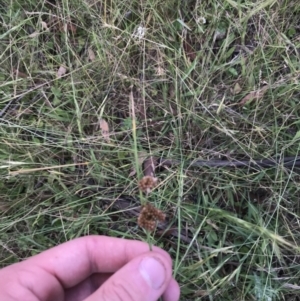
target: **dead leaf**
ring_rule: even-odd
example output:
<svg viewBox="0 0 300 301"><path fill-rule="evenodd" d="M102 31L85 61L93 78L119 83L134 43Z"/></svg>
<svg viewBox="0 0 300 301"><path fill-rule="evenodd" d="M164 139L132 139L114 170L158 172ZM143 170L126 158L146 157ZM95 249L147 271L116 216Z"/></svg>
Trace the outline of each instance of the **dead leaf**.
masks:
<svg viewBox="0 0 300 301"><path fill-rule="evenodd" d="M94 61L96 57L94 51L90 48L88 48L88 57L90 61Z"/></svg>
<svg viewBox="0 0 300 301"><path fill-rule="evenodd" d="M194 296L197 297L207 296L211 293L209 291L203 290L199 290L195 292Z"/></svg>
<svg viewBox="0 0 300 301"><path fill-rule="evenodd" d="M60 66L57 72L57 78L61 78L64 74L65 76L65 74L67 70L64 66Z"/></svg>
<svg viewBox="0 0 300 301"><path fill-rule="evenodd" d="M244 106L247 103L253 100L258 100L262 98L269 87L269 86L265 85L267 86L263 86L262 88L255 91L252 91L242 99L239 103L240 106Z"/></svg>
<svg viewBox="0 0 300 301"><path fill-rule="evenodd" d="M186 56L190 59L191 63L192 62L194 61L197 55L196 56L196 52L190 44L186 41L184 41L183 46Z"/></svg>
<svg viewBox="0 0 300 301"><path fill-rule="evenodd" d="M39 33L40 32L36 31L29 35L30 38L33 38L39 35Z"/></svg>
<svg viewBox="0 0 300 301"><path fill-rule="evenodd" d="M47 23L43 21L41 21L41 25L43 30L49 31L49 29Z"/></svg>
<svg viewBox="0 0 300 301"><path fill-rule="evenodd" d="M42 30L49 31L49 29L46 22L42 21L41 20L41 24ZM28 36L31 38L33 38L39 35L40 33L39 31L35 31Z"/></svg>
<svg viewBox="0 0 300 301"><path fill-rule="evenodd" d="M156 52L157 60L157 64L155 68L156 70L156 74L159 76L164 76L166 73L164 66L163 60L163 56L159 48L158 48Z"/></svg>
<svg viewBox="0 0 300 301"><path fill-rule="evenodd" d="M239 83L237 82L231 90L231 92L234 96L235 95L239 94L242 90L242 89Z"/></svg>
<svg viewBox="0 0 300 301"><path fill-rule="evenodd" d="M22 72L17 69L14 68L13 71L16 76L16 77L23 78L28 78L29 77L26 73Z"/></svg>
<svg viewBox="0 0 300 301"><path fill-rule="evenodd" d="M158 76L162 76L166 74L165 69L159 65L156 69L156 73Z"/></svg>
<svg viewBox="0 0 300 301"><path fill-rule="evenodd" d="M141 165L142 165L145 160L148 156L148 154L147 153L143 151L139 151L138 154L138 164ZM130 175L129 173L129 177L130 177L134 176L137 172L135 168L133 167L131 170Z"/></svg>
<svg viewBox="0 0 300 301"><path fill-rule="evenodd" d="M109 143L110 142L109 133L109 126L108 124L104 119L100 118L99 121L99 127L100 127L103 138Z"/></svg>

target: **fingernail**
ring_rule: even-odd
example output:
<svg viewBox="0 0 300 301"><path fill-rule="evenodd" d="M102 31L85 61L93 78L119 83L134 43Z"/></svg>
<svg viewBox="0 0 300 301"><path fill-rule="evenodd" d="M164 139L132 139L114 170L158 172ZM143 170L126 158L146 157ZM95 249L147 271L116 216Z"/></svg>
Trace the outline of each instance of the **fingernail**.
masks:
<svg viewBox="0 0 300 301"><path fill-rule="evenodd" d="M166 276L166 273L164 265L162 264L160 260L154 257L145 257L141 262L139 268L140 273L145 280L152 289L158 289L164 284Z"/></svg>

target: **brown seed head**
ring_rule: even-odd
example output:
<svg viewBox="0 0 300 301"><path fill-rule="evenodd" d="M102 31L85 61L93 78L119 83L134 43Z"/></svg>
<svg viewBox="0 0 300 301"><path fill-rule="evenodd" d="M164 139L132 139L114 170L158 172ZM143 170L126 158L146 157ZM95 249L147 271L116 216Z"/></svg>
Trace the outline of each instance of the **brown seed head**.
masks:
<svg viewBox="0 0 300 301"><path fill-rule="evenodd" d="M148 204L142 206L140 214L138 218L138 225L148 231L151 232L155 230L157 220L158 221L163 222L165 219L165 214L160 210L149 203L146 203Z"/></svg>
<svg viewBox="0 0 300 301"><path fill-rule="evenodd" d="M139 189L148 194L152 191L153 188L157 185L158 179L152 176L145 176L138 182Z"/></svg>

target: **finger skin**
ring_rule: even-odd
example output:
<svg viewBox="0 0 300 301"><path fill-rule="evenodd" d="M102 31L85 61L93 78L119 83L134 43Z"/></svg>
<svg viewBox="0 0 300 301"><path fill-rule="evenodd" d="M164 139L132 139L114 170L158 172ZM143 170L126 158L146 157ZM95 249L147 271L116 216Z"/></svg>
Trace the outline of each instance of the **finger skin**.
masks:
<svg viewBox="0 0 300 301"><path fill-rule="evenodd" d="M112 273L99 273L91 275L89 278L86 279L82 282L71 288L66 290L65 295L65 301L81 301L83 300L95 292L107 279L113 275Z"/></svg>
<svg viewBox="0 0 300 301"><path fill-rule="evenodd" d="M168 286L164 292L163 295L163 300L166 301L176 301L180 299L180 290L179 286L177 282L174 278L172 278Z"/></svg>
<svg viewBox="0 0 300 301"><path fill-rule="evenodd" d="M89 278L88 278L81 283L76 286L72 288L67 290L65 294L65 301L81 301L83 300L92 294L114 274L109 273L107 274L94 274ZM180 289L178 284L175 279L172 278L163 295L163 301L170 301L179 300L180 294Z"/></svg>
<svg viewBox="0 0 300 301"><path fill-rule="evenodd" d="M97 301L101 300L106 301L155 301L159 299L167 289L170 284L174 285L172 277L172 266L166 259L164 255L154 251L148 252L133 259L119 270L106 281L95 293L88 297L85 301ZM153 258L160 263L163 269L158 269L155 277L158 278L164 279L163 283L158 285L157 287L152 287L147 278L142 277L140 271L140 266L144 259L149 257ZM175 288L175 294L172 294L169 290L166 301L178 301L178 296Z"/></svg>
<svg viewBox="0 0 300 301"><path fill-rule="evenodd" d="M95 273L113 273L118 270L131 260L136 257L149 251L149 247L146 243L102 236L88 236L71 241L51 249L22 262L5 268L0 271L0 287L6 287L6 294L11 294L16 299L10 299L26 301L26 289L28 294L35 296L35 299L27 299L30 300L55 300L57 301L64 300L64 290L73 287L82 282ZM168 254L159 248L154 247L153 251L158 253L165 258L165 260L171 267L171 260ZM20 300L17 296L23 296ZM5 292L0 293L0 301L1 299L1 294Z"/></svg>
<svg viewBox="0 0 300 301"><path fill-rule="evenodd" d="M64 288L72 287L79 283L94 273L112 273L116 271L132 259L139 255L149 251L149 247L146 243L138 241L115 238L103 236L88 236L73 240L55 247L18 264L25 266L37 266L43 269L57 278ZM153 246L153 251L163 254L170 263L171 261L170 257L166 252L159 248ZM9 269L16 265L12 265Z"/></svg>
<svg viewBox="0 0 300 301"><path fill-rule="evenodd" d="M136 256L149 251L149 247L146 243L138 241L115 238L103 236L91 236L87 237L83 237L62 245L39 255L40 257L34 258L36 264L48 269L48 272L56 276L65 288L71 287L77 284L89 276L94 273L112 273L116 271ZM158 248L152 249L161 253L166 257L166 260L171 261L169 255L164 251ZM44 260L47 259L48 263Z"/></svg>

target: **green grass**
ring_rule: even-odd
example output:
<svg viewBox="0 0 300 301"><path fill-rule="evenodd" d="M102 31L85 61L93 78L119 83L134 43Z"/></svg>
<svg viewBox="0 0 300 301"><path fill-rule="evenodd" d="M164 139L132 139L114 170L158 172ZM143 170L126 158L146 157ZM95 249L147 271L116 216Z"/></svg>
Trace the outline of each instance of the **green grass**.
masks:
<svg viewBox="0 0 300 301"><path fill-rule="evenodd" d="M140 205L137 182L141 175L128 176L139 165L138 158L141 153L181 160L182 165L160 170L157 175L161 182L148 199L167 214L169 226L175 228L175 236L159 231L152 241L168 251L174 259L174 273L181 287L182 300L298 300L300 287L299 242L300 236L299 169L273 168L268 169L226 168L193 168L187 163L195 159L209 160L223 158L253 159L299 155L300 107L299 101L300 41L299 4L297 0L272 0L180 1L176 0L110 1L83 0L71 1L4 1L0 5L0 231L0 267L5 266L73 238L90 234L101 234L134 239L147 240L144 232L138 228L134 209ZM264 95L242 106L238 103L252 91L257 91L265 85L269 86ZM110 129L109 141L102 136L99 121L100 117L108 122ZM67 73L58 79L57 72L61 65L67 69ZM139 37L139 27L146 29L143 37Z"/></svg>

